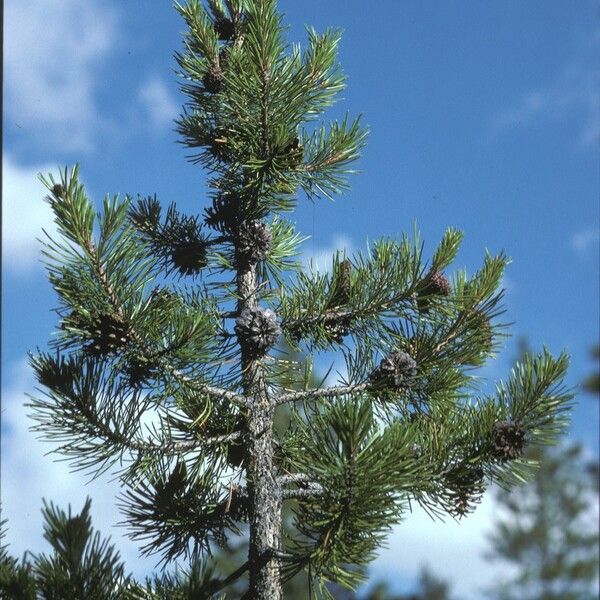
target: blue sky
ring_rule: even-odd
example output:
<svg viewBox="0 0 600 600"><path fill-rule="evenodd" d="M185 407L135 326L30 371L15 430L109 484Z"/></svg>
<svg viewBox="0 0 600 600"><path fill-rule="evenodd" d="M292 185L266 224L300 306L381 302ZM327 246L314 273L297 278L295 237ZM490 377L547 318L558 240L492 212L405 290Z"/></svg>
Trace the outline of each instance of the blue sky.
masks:
<svg viewBox="0 0 600 600"><path fill-rule="evenodd" d="M568 383L574 386L595 367L588 350L598 338L598 261L600 229L598 219L598 146L600 125L597 6L593 1L506 1L501 3L436 1L280 0L293 41L304 41L304 25L341 27L344 31L340 59L348 78L348 88L330 116L361 113L372 131L350 191L333 203L301 201L295 217L299 230L311 237L305 253L320 257L340 246L356 249L381 236L397 236L417 223L427 248L432 249L448 225L456 226L467 233L456 266L476 270L486 248L493 252L504 249L513 260L505 279L507 316L515 336L485 373L494 379L505 376L516 353L515 337L525 334L535 349L546 343L554 353L566 347L573 358ZM3 179L2 459L3 507L12 527L9 537L16 552L39 543L41 495L80 506L86 493L93 495L96 522L106 533L116 520L106 482L83 488L84 479L49 459L28 431L21 404L34 383L23 361L27 350L46 343L55 324L52 293L42 270L35 238L51 223L35 174L79 161L84 181L96 201L108 192L152 194L191 211L205 207L205 175L187 161L171 127L181 101L171 53L180 47L182 23L168 1L6 0ZM462 552L444 569L464 594L473 593L492 568L481 561L482 535L495 508L490 498L467 523L429 526L421 514L413 516L391 536L391 548L374 564L374 572L391 574L399 584L409 582L425 557L446 556L459 546ZM573 418L572 437L583 440L591 453L598 454L598 402L582 394ZM145 568L131 544L120 540L121 530L111 532L138 573ZM411 546L411 557L398 561L397 550ZM466 577L476 563L480 578Z"/></svg>

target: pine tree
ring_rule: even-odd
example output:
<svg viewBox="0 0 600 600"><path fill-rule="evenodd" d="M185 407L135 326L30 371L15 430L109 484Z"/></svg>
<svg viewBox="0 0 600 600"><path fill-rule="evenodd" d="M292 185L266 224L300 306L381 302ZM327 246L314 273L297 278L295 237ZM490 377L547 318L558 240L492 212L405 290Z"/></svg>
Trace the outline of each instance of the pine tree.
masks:
<svg viewBox="0 0 600 600"><path fill-rule="evenodd" d="M229 576L202 583L206 595L215 594L247 572L250 599L281 599L283 582L305 571L309 596L327 595L328 580L353 588L391 529L416 502L433 514L462 517L473 509L491 481L510 486L527 478L531 466L522 455L524 446L550 443L563 429L571 396L561 384L568 357L553 358L548 351L526 358L492 397L481 393L474 371L492 355L503 336L501 278L508 260L504 254L486 255L478 272L445 275L458 251L463 234L450 228L428 261L418 235L382 240L352 256L334 255L330 273L315 272L296 261L302 239L285 215L294 209L300 192L314 200L342 192L367 135L357 118L325 125L318 121L345 85L336 57L340 33L309 30L307 48L287 45L275 0L209 0L206 8L197 0L175 5L187 24L183 50L176 54L187 102L177 126L192 160L209 170L210 203L203 213L185 215L174 204L164 211L158 198L106 198L98 215L80 180L78 167L44 178L59 234L46 242L44 251L51 282L59 297L60 327L50 352L38 351L31 360L43 392L29 402L39 431L77 468L96 474L118 466L124 488L121 502L127 527L146 553L159 553L164 561L208 559L209 553L232 534L248 531L248 562ZM294 360L273 348L281 337L311 355L336 352L340 377L337 384L288 388L278 377ZM282 535L282 505L294 502L294 536ZM276 412L285 405L293 411L292 422L283 431L273 429Z"/></svg>
<svg viewBox="0 0 600 600"><path fill-rule="evenodd" d="M140 590L126 573L118 552L108 539L102 539L99 532L92 530L90 513L91 502L88 498L80 514L72 515L70 506L67 513L53 505L44 503L43 513L44 525L44 537L50 544L52 551L51 555L27 553L21 562L10 556L5 546L0 546L0 598L12 600L142 600ZM1 522L0 537L4 537L6 522Z"/></svg>
<svg viewBox="0 0 600 600"><path fill-rule="evenodd" d="M595 483L586 471L580 445L569 445L548 451L538 448L527 453L530 458L541 463L534 479L526 485L511 491L499 490L498 497L503 514L496 522L490 540L489 560L500 561L511 563L516 570L515 578L499 582L491 596L500 600L590 600L597 598L598 548L597 515L594 516Z"/></svg>

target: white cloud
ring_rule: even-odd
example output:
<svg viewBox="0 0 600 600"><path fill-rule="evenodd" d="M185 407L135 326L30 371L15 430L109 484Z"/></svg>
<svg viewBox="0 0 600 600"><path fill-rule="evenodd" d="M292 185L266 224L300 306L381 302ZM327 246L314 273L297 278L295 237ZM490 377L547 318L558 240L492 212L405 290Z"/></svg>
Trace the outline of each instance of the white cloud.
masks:
<svg viewBox="0 0 600 600"><path fill-rule="evenodd" d="M43 199L47 194L47 190L37 178L38 173L58 172L55 165L38 165L34 167L22 167L16 164L9 155L5 154L3 158L2 203L3 212L2 227L2 246L3 264L7 270L23 274L31 270L39 262L41 246L37 239L43 237L42 228L50 234L56 230L51 209Z"/></svg>
<svg viewBox="0 0 600 600"><path fill-rule="evenodd" d="M501 281L500 285L500 289L502 289L505 291L505 295L513 295L519 287L514 280L510 277L508 275L504 274Z"/></svg>
<svg viewBox="0 0 600 600"><path fill-rule="evenodd" d="M161 130L171 125L178 114L179 108L177 103L171 95L165 83L159 77L153 77L144 84L140 89L138 95L140 101L146 111L151 123L155 130Z"/></svg>
<svg viewBox="0 0 600 600"><path fill-rule="evenodd" d="M537 120L560 120L575 116L580 122L577 142L586 147L595 146L600 140L600 98L598 94L600 87L600 71L595 57L600 43L600 35L597 31L595 36L584 44L580 44L579 55L566 65L555 80L523 94L515 105L497 114L492 120L492 131L497 134L512 129L526 126Z"/></svg>
<svg viewBox="0 0 600 600"><path fill-rule="evenodd" d="M28 0L6 0L5 5L5 108L8 119L18 125L26 136L33 136L37 143L51 146L54 151L86 151L92 148L94 134L105 120L97 105L95 93L100 84L96 73L116 42L117 13L98 0Z"/></svg>
<svg viewBox="0 0 600 600"><path fill-rule="evenodd" d="M3 390L1 451L2 459L2 518L8 520L7 542L12 556L21 556L27 549L34 552L47 551L49 547L42 537L43 522L41 514L42 497L65 509L70 504L75 512L80 511L88 494L92 499L92 524L104 537L111 536L126 564L126 569L139 577L145 576L154 566L153 561L140 559L138 546L125 537L125 529L113 527L121 518L116 505L115 498L119 490L118 485L106 475L90 483L82 473L70 473L65 463L56 461L56 457L45 455L51 447L37 440L28 427L33 424L23 404L27 400L26 393L33 391L33 379L27 362L23 361L9 366L7 379L11 381L7 389Z"/></svg>
<svg viewBox="0 0 600 600"><path fill-rule="evenodd" d="M310 265L314 269L321 272L329 272L332 267L333 257L337 251L342 253L351 254L353 250L353 245L350 239L344 235L338 234L333 237L331 244L325 246L306 248L304 255L304 263L308 266Z"/></svg>
<svg viewBox="0 0 600 600"><path fill-rule="evenodd" d="M596 227L597 228L588 228L578 232L571 238L571 245L574 250L580 253L584 253L595 246L600 242L600 229Z"/></svg>
<svg viewBox="0 0 600 600"><path fill-rule="evenodd" d="M402 581L416 581L422 567L429 566L434 574L450 582L456 595L467 600L475 600L481 598L481 589L488 586L498 576L507 574L507 565L494 565L484 559L483 554L487 546L486 535L491 530L493 520L498 510L498 505L492 494L488 492L475 512L459 522L449 519L445 521L433 520L420 508L414 509L413 513L406 516L406 520L394 529L388 540L388 548L382 551L371 567L372 579L385 578L392 583Z"/></svg>

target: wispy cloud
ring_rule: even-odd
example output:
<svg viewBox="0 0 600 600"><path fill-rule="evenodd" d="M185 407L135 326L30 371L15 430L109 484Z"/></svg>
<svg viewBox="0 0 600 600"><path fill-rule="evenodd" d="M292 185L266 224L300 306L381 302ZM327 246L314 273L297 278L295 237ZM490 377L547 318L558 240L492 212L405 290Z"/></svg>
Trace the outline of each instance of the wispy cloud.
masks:
<svg viewBox="0 0 600 600"><path fill-rule="evenodd" d="M5 5L5 84L7 120L19 127L27 138L35 141L37 146L50 147L54 151L88 151L93 148L95 132L106 124L106 118L97 102L96 93L102 82L97 75L116 43L118 16L114 9L99 0L28 0L6 0Z"/></svg>
<svg viewBox="0 0 600 600"><path fill-rule="evenodd" d="M314 269L321 272L328 272L332 269L333 259L336 252L351 254L353 250L353 243L346 235L338 234L333 236L331 242L325 246L310 247L310 239L306 244L306 250L304 256L304 261L305 265L310 266Z"/></svg>
<svg viewBox="0 0 600 600"><path fill-rule="evenodd" d="M524 93L514 105L500 112L493 117L491 124L492 132L497 134L520 127L525 127L536 121L547 120L556 121L571 117L577 118L580 122L576 141L584 147L595 145L600 141L600 98L598 94L600 87L600 70L595 56L600 46L600 33L598 33L579 47L579 55L566 64L556 79Z"/></svg>
<svg viewBox="0 0 600 600"><path fill-rule="evenodd" d="M600 243L600 228L596 227L590 227L592 228L587 228L578 232L572 236L571 241L572 248L576 251L582 254L595 247Z"/></svg>
<svg viewBox="0 0 600 600"><path fill-rule="evenodd" d="M43 199L48 192L37 178L38 173L58 172L55 165L40 165L29 167L18 166L9 155L5 154L3 158L2 203L3 210L2 229L2 254L4 267L9 271L23 275L30 273L35 265L40 263L40 244L36 239L41 237L43 228L51 235L56 230L51 209Z"/></svg>
<svg viewBox="0 0 600 600"><path fill-rule="evenodd" d="M146 82L139 90L138 95L139 99L147 114L154 130L161 131L172 125L174 120L178 114L179 106L172 96L165 83L158 77L153 77Z"/></svg>

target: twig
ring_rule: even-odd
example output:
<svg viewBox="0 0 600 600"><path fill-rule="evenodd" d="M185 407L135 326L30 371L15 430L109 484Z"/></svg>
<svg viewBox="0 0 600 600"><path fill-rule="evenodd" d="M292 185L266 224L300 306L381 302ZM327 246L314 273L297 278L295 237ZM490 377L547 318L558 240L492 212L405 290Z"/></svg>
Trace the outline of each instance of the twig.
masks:
<svg viewBox="0 0 600 600"><path fill-rule="evenodd" d="M283 490L282 495L282 499L292 499L307 498L318 496L324 494L324 489L320 486L315 485L305 489Z"/></svg>
<svg viewBox="0 0 600 600"><path fill-rule="evenodd" d="M289 474L278 477L278 482L283 486L287 484L294 483L303 483L310 482L310 478L307 474L297 473L295 474Z"/></svg>
<svg viewBox="0 0 600 600"><path fill-rule="evenodd" d="M309 390L294 392L283 395L276 399L276 404L278 405L293 402L323 398L328 398L340 396L352 393L359 393L365 391L368 386L367 382L348 386L342 386L323 388L317 388Z"/></svg>

